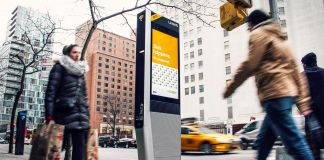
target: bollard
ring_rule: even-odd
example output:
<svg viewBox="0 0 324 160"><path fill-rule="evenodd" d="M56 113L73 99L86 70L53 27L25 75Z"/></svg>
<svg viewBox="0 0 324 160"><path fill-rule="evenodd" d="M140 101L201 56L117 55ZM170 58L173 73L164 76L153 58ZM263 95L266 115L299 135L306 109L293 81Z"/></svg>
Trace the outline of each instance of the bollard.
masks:
<svg viewBox="0 0 324 160"><path fill-rule="evenodd" d="M276 160L295 160L286 152L285 147L277 147L276 150Z"/></svg>
<svg viewBox="0 0 324 160"><path fill-rule="evenodd" d="M321 150L320 154L321 152L320 159L323 160L324 160L324 149L321 149Z"/></svg>

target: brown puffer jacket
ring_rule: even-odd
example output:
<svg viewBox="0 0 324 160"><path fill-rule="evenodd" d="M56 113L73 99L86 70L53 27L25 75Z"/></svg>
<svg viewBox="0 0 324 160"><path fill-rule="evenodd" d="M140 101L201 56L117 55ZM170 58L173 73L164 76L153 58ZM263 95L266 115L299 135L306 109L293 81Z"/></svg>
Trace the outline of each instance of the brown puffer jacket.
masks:
<svg viewBox="0 0 324 160"><path fill-rule="evenodd" d="M232 93L247 79L251 76L255 76L256 84L258 89L258 93L261 103L267 100L291 96L292 97L296 97L296 102L299 109L302 113L310 109L310 98L306 79L304 74L300 73L297 63L290 48L287 43L279 25L270 21L266 21L254 27L251 33L249 43L249 55L247 60L241 64L232 82L227 88L227 92Z"/></svg>

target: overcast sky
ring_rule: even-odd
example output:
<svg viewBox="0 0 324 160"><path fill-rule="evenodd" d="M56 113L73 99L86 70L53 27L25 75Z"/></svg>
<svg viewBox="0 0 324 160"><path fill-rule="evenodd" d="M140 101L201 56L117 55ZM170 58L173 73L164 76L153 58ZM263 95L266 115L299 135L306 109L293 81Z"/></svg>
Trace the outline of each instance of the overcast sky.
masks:
<svg viewBox="0 0 324 160"><path fill-rule="evenodd" d="M89 8L87 0L0 0L0 42L1 46L4 43L6 34L8 20L11 18L11 12L19 5L32 8L40 11L45 13L49 12L51 16L60 21L63 28L70 29L75 29L77 26L90 19L90 15ZM136 0L94 0L95 3L100 6L100 10L102 15L108 15L127 8L134 7ZM121 16L107 21L99 27L104 29L126 37L130 36L131 32L130 28L126 25L124 20ZM74 32L71 31L63 33L57 33L54 40L66 44L74 43ZM131 25L135 27L136 23L136 14L140 12L140 10L135 11L126 15ZM55 46L54 51L61 51L61 46ZM146 0L141 0L140 3L142 3Z"/></svg>

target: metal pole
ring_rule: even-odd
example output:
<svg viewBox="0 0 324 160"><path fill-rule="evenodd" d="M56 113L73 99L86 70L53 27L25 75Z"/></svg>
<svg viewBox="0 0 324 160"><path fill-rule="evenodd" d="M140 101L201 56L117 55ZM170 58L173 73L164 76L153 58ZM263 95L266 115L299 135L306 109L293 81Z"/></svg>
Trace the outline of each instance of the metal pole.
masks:
<svg viewBox="0 0 324 160"><path fill-rule="evenodd" d="M269 0L270 10L271 16L274 20L279 21L278 8L277 4L277 0Z"/></svg>

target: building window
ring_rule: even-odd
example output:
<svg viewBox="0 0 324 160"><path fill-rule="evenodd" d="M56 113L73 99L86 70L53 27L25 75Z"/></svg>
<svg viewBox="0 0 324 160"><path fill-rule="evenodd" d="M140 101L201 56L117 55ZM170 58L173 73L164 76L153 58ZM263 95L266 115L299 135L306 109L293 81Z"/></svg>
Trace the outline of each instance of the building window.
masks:
<svg viewBox="0 0 324 160"><path fill-rule="evenodd" d="M188 46L188 42L185 42L184 44L184 48L185 50Z"/></svg>
<svg viewBox="0 0 324 160"><path fill-rule="evenodd" d="M228 97L227 100L227 104L232 104L232 97Z"/></svg>
<svg viewBox="0 0 324 160"><path fill-rule="evenodd" d="M100 86L101 86L101 82L97 82L97 85Z"/></svg>
<svg viewBox="0 0 324 160"><path fill-rule="evenodd" d="M280 23L282 27L286 27L286 20L280 20Z"/></svg>
<svg viewBox="0 0 324 160"><path fill-rule="evenodd" d="M184 55L184 59L187 60L188 60L189 55L188 57L188 55L190 54L186 53Z"/></svg>
<svg viewBox="0 0 324 160"><path fill-rule="evenodd" d="M106 48L104 47L101 48L103 49L101 50L106 51Z"/></svg>
<svg viewBox="0 0 324 160"><path fill-rule="evenodd" d="M190 76L191 80L191 82L195 82L195 75L194 74Z"/></svg>
<svg viewBox="0 0 324 160"><path fill-rule="evenodd" d="M197 27L197 33L200 33L201 31L201 26L199 27Z"/></svg>
<svg viewBox="0 0 324 160"><path fill-rule="evenodd" d="M103 60L102 59L102 57L99 57L99 61Z"/></svg>
<svg viewBox="0 0 324 160"><path fill-rule="evenodd" d="M204 104L204 97L199 97L199 104Z"/></svg>
<svg viewBox="0 0 324 160"><path fill-rule="evenodd" d="M204 85L199 85L199 92L202 93L204 92Z"/></svg>
<svg viewBox="0 0 324 160"><path fill-rule="evenodd" d="M185 76L185 83L189 83L189 76Z"/></svg>
<svg viewBox="0 0 324 160"><path fill-rule="evenodd" d="M101 88L97 88L97 92L101 92Z"/></svg>
<svg viewBox="0 0 324 160"><path fill-rule="evenodd" d="M190 59L194 58L194 51L193 51L191 52L190 53Z"/></svg>
<svg viewBox="0 0 324 160"><path fill-rule="evenodd" d="M227 66L226 69L226 75L232 74L231 73L231 66Z"/></svg>
<svg viewBox="0 0 324 160"><path fill-rule="evenodd" d="M203 67L203 61L201 60L202 61L198 61L198 65L200 69L201 68Z"/></svg>
<svg viewBox="0 0 324 160"><path fill-rule="evenodd" d="M194 30L192 28L189 32L189 34L190 36L194 34Z"/></svg>
<svg viewBox="0 0 324 160"><path fill-rule="evenodd" d="M199 38L197 39L198 45L202 45L202 38Z"/></svg>
<svg viewBox="0 0 324 160"><path fill-rule="evenodd" d="M189 95L189 88L185 88L185 95Z"/></svg>
<svg viewBox="0 0 324 160"><path fill-rule="evenodd" d="M192 86L191 89L191 94L195 94L195 86Z"/></svg>
<svg viewBox="0 0 324 160"><path fill-rule="evenodd" d="M228 107L228 119L233 119L233 109L230 105L230 107Z"/></svg>
<svg viewBox="0 0 324 160"><path fill-rule="evenodd" d="M101 79L101 75L98 75L98 79Z"/></svg>
<svg viewBox="0 0 324 160"><path fill-rule="evenodd" d="M188 35L188 32L186 30L184 33L184 37L185 39Z"/></svg>
<svg viewBox="0 0 324 160"><path fill-rule="evenodd" d="M202 49L198 49L198 56L202 56L203 52L202 53Z"/></svg>
<svg viewBox="0 0 324 160"><path fill-rule="evenodd" d="M187 71L189 66L188 64L184 66L185 71Z"/></svg>
<svg viewBox="0 0 324 160"><path fill-rule="evenodd" d="M224 37L228 37L229 33L227 30L224 30Z"/></svg>
<svg viewBox="0 0 324 160"><path fill-rule="evenodd" d="M279 7L278 10L279 14L281 15L285 14L285 10L284 7Z"/></svg>
<svg viewBox="0 0 324 160"><path fill-rule="evenodd" d="M194 41L192 39L190 42L190 48L194 47Z"/></svg>
<svg viewBox="0 0 324 160"><path fill-rule="evenodd" d="M200 121L204 121L204 110L200 110Z"/></svg>
<svg viewBox="0 0 324 160"><path fill-rule="evenodd" d="M224 50L229 49L229 41L225 41L224 44L224 49L226 49Z"/></svg>
<svg viewBox="0 0 324 160"><path fill-rule="evenodd" d="M190 70L193 70L194 68L194 63L191 63L190 66Z"/></svg>
<svg viewBox="0 0 324 160"><path fill-rule="evenodd" d="M226 62L230 61L230 53L226 53L228 54L225 54L225 60Z"/></svg>
<svg viewBox="0 0 324 160"><path fill-rule="evenodd" d="M203 80L203 73L199 73L199 80Z"/></svg>

